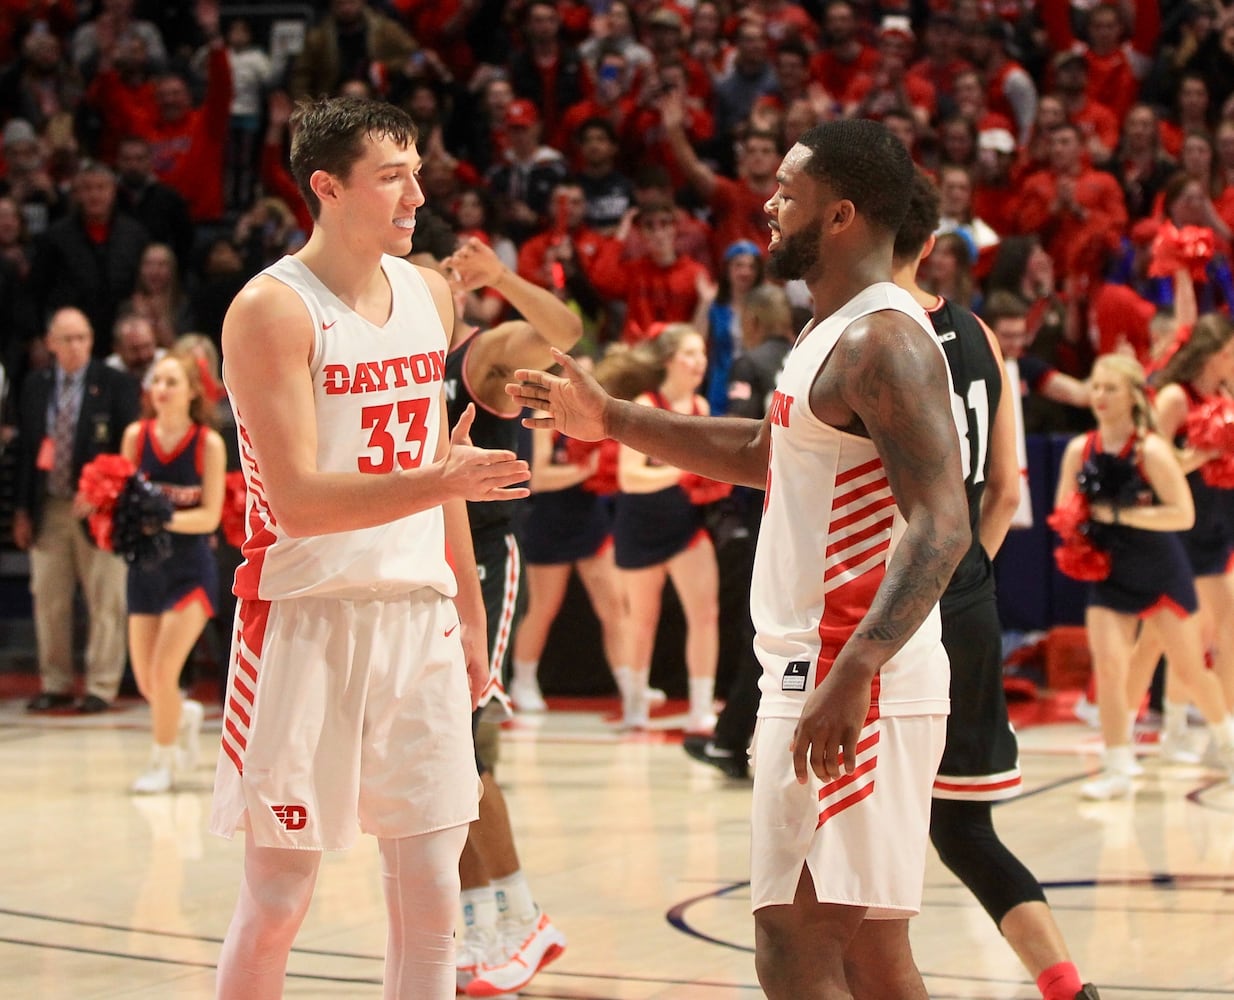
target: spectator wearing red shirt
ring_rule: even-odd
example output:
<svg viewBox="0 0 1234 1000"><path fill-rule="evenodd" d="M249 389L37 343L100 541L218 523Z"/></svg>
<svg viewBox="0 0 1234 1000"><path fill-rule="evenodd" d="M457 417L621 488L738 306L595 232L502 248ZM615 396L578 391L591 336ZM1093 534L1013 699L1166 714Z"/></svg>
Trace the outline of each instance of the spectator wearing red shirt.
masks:
<svg viewBox="0 0 1234 1000"><path fill-rule="evenodd" d="M565 292L563 268L554 266L566 264L586 276L606 241L605 237L586 226L584 217L586 205L583 190L576 180L566 178L555 187L552 195L553 219L548 228L527 239L519 250L517 273L526 280L560 294Z"/></svg>
<svg viewBox="0 0 1234 1000"><path fill-rule="evenodd" d="M562 117L559 133L553 145L566 153L568 158L577 164L579 151L577 140L580 127L589 119L600 118L607 120L618 135L624 133L628 122L637 110L637 102L631 91L633 73L620 49L606 44L598 51L594 86L590 95L570 105Z"/></svg>
<svg viewBox="0 0 1234 1000"><path fill-rule="evenodd" d="M716 0L700 0L695 7L686 48L689 56L703 66L713 79L718 78L729 70L735 51L723 34L723 15Z"/></svg>
<svg viewBox="0 0 1234 1000"><path fill-rule="evenodd" d="M690 258L678 256L675 247L676 227L674 205L662 202L650 207L629 211L614 238L607 241L597 256L591 272L592 285L603 296L623 300L626 306L626 319L621 339L629 345L646 339L665 323L682 322L698 325L700 305L711 298L713 282L709 270ZM648 248L646 255L631 259L624 257L624 240L636 218L638 226Z"/></svg>
<svg viewBox="0 0 1234 1000"><path fill-rule="evenodd" d="M949 98L953 95L957 74L972 69L972 65L961 53L961 36L953 14L946 10L932 11L925 24L922 41L924 56L910 65L906 76L922 80L934 88L937 97Z"/></svg>
<svg viewBox="0 0 1234 1000"><path fill-rule="evenodd" d="M1120 119L1110 109L1092 99L1087 88L1088 63L1082 55L1072 50L1057 54L1052 62L1055 82L1054 95L1061 100L1068 120L1079 128L1085 141L1085 149L1093 163L1104 164L1109 161L1118 143Z"/></svg>
<svg viewBox="0 0 1234 1000"><path fill-rule="evenodd" d="M684 68L681 63L668 63L659 67L649 79L640 100L640 107L629 120L624 138L629 163L651 163L663 166L669 173L674 190L686 184L689 178L675 150L670 128L664 119L660 96L666 92L679 95L681 100L682 126L688 145L693 147L709 144L716 135L715 120L702 102L688 91Z"/></svg>
<svg viewBox="0 0 1234 1000"><path fill-rule="evenodd" d="M1124 27L1119 8L1112 3L1098 3L1089 10L1086 28L1088 44L1078 41L1072 32L1070 18L1071 9L1068 0L1041 0L1039 9L1051 50L1060 53L1071 51L1082 55L1088 68L1087 91L1090 98L1110 110L1116 121L1121 121L1138 98L1141 83L1152 67L1160 30L1159 0L1135 0L1134 33L1124 42Z"/></svg>
<svg viewBox="0 0 1234 1000"><path fill-rule="evenodd" d="M665 95L659 103L669 143L676 160L697 192L709 205L713 227L713 260L720 260L726 247L741 240L749 240L765 248L769 239L768 217L764 206L777 188L776 175L781 155L778 139L774 134L751 130L741 140L737 180L721 176L703 162L692 148L683 126L683 105L680 93L674 91Z"/></svg>
<svg viewBox="0 0 1234 1000"><path fill-rule="evenodd" d="M809 51L804 44L795 39L790 39L777 48L773 61L775 76L774 86L755 101L755 110L772 109L782 115L787 111L794 101L811 99L811 83L809 75Z"/></svg>
<svg viewBox="0 0 1234 1000"><path fill-rule="evenodd" d="M816 47L818 39L818 26L799 3L788 0L754 0L741 10L741 16L759 19L763 24L767 39L773 52L778 51L780 45L793 39L810 48Z"/></svg>
<svg viewBox="0 0 1234 1000"><path fill-rule="evenodd" d="M1001 237L1015 231L1015 201L1018 191L1012 180L1016 151L1016 143L1011 133L1004 129L983 129L978 136L978 153L973 175L973 188L972 203L974 213L985 220Z"/></svg>
<svg viewBox="0 0 1234 1000"><path fill-rule="evenodd" d="M858 74L842 97L845 117L858 117L879 120L892 108L909 108L922 128L928 127L937 112L936 90L931 83L919 77L910 77L907 72L914 49L915 37L907 17L893 15L884 18L878 33L878 63L872 71Z"/></svg>
<svg viewBox="0 0 1234 1000"><path fill-rule="evenodd" d="M1074 124L1057 126L1050 134L1050 168L1035 174L1026 181L1017 205L1017 222L1020 233L1039 233L1046 250L1064 273L1096 277L1103 271L1107 254L1117 247L1126 228L1128 219L1122 192L1112 175L1089 168L1083 162L1080 131Z"/></svg>
<svg viewBox="0 0 1234 1000"><path fill-rule="evenodd" d="M823 46L811 59L810 72L811 78L821 83L834 100L839 101L859 74L871 72L877 67L878 51L863 43L858 33L858 24L852 3L847 0L830 0L823 12Z"/></svg>
<svg viewBox="0 0 1234 1000"><path fill-rule="evenodd" d="M143 128L150 129L157 118L157 106L149 56L144 42L140 35L128 35L100 48L98 55L98 70L91 81L85 95L86 102L98 116L101 124L97 150L99 158L109 163L114 163L117 143L125 134L135 134Z"/></svg>
<svg viewBox="0 0 1234 1000"><path fill-rule="evenodd" d="M1009 23L996 17L968 36L967 46L970 57L982 74L987 106L990 111L1007 116L1016 124L1013 134L1019 143L1027 141L1036 116L1038 101L1038 88L1033 79L1021 64L1012 59L1008 53L1012 29Z"/></svg>
<svg viewBox="0 0 1234 1000"><path fill-rule="evenodd" d="M673 205L675 224L674 248L678 256L691 258L708 269L713 267L712 230L708 223L674 203L674 188L670 176L663 166L656 164L645 164L636 171L632 178L636 208L650 208L665 204ZM650 248L640 227L632 226L625 239L625 256L632 257L648 254Z"/></svg>
<svg viewBox="0 0 1234 1000"><path fill-rule="evenodd" d="M646 20L646 43L653 56L653 64L644 71L644 78L635 84L644 83L665 65L680 63L684 67L687 88L691 96L710 108L712 96L712 78L705 67L692 57L686 47L685 25L681 13L667 5L657 7Z"/></svg>
<svg viewBox="0 0 1234 1000"><path fill-rule="evenodd" d="M962 70L955 75L952 94L954 104L958 113L973 123L978 133L995 129L1003 129L1014 137L1018 134L1016 123L1008 116L989 107L984 81L977 70L969 68Z"/></svg>

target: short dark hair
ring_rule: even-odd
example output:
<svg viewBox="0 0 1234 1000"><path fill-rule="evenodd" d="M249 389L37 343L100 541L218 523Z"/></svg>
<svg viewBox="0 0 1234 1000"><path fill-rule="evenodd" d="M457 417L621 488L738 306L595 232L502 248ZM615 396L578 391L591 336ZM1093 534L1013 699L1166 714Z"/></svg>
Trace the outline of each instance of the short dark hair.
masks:
<svg viewBox="0 0 1234 1000"><path fill-rule="evenodd" d="M857 212L869 223L893 234L898 231L908 208L914 165L904 145L881 123L865 119L842 119L813 127L800 136L797 142L812 152L804 172L830 186L835 196L852 202Z"/></svg>
<svg viewBox="0 0 1234 1000"><path fill-rule="evenodd" d="M913 179L907 212L895 238L893 257L895 264L900 265L916 258L930 237L938 228L940 221L940 194L937 186L922 169L916 167Z"/></svg>
<svg viewBox="0 0 1234 1000"><path fill-rule="evenodd" d="M989 295L982 310L982 317L992 329L1000 321L1004 319L1018 319L1026 317L1028 313L1027 303L1020 296L1005 290L996 290Z"/></svg>
<svg viewBox="0 0 1234 1000"><path fill-rule="evenodd" d="M352 97L336 97L301 102L290 119L293 132L290 157L291 172L313 218L319 218L321 205L309 182L313 172L320 170L345 179L354 165L364 154L364 139L389 138L404 147L414 144L419 133L411 116L401 108L383 101Z"/></svg>
<svg viewBox="0 0 1234 1000"><path fill-rule="evenodd" d="M601 116L591 116L578 125L575 131L575 141L581 144L587 132L595 130L602 131L612 143L616 144L620 141L617 132L613 124L608 118Z"/></svg>

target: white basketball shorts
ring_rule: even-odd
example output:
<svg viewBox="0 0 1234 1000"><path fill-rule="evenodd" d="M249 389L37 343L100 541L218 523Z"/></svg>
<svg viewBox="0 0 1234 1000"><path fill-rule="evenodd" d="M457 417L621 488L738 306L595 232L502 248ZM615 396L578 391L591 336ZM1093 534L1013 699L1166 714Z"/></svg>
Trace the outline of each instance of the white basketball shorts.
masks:
<svg viewBox="0 0 1234 1000"><path fill-rule="evenodd" d="M359 830L384 838L402 838L469 823L478 816L479 789L470 724L470 698L456 610L451 600L428 588L393 599L355 601L312 597L270 602L242 600L238 606L210 831L225 837L246 826L260 846L325 850L349 848Z"/></svg>
<svg viewBox="0 0 1234 1000"><path fill-rule="evenodd" d="M798 720L785 718L760 718L753 743L754 786L752 810L751 872L752 909L793 902L804 864L808 865L819 902L868 907L867 919L904 919L920 911L928 837L932 785L945 743L946 715L881 717L861 729L854 773L824 784L811 770L807 784L797 784L789 747Z"/></svg>

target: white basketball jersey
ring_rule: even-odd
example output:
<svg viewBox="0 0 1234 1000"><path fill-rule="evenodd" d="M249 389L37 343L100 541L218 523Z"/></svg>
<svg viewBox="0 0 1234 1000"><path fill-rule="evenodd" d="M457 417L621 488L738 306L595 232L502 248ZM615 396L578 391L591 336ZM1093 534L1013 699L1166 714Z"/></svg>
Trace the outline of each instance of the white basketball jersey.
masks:
<svg viewBox="0 0 1234 1000"><path fill-rule="evenodd" d="M310 366L314 386L318 471L386 475L434 460L440 431L447 336L427 285L411 263L386 255L381 263L392 290L392 313L384 326L373 325L342 302L299 260L288 255L262 272L286 284L301 296L317 334ZM236 572L235 591L240 598L270 600L310 596L366 599L430 587L452 598L457 584L446 557L443 513L437 507L376 527L304 537L290 537L283 531L265 499L261 471L244 422L244 413L235 412L242 464L248 490L244 563Z"/></svg>
<svg viewBox="0 0 1234 1000"><path fill-rule="evenodd" d="M907 313L922 329L924 339L941 352L924 311L907 292L888 282L868 287L800 339L786 359L771 402L771 452L765 508L756 551L751 596L756 651L762 666L760 716L798 718L807 695L820 683L872 603L906 523L896 505L880 458L871 440L827 426L810 411L810 386L846 328L861 316L888 309ZM949 709L949 666L940 638L938 606L872 682L871 715L945 714Z"/></svg>

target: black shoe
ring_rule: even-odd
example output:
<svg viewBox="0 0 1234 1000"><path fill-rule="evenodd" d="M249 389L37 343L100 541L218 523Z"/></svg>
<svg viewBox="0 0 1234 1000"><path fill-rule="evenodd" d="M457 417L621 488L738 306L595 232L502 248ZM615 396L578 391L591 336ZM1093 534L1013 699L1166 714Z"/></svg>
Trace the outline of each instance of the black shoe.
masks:
<svg viewBox="0 0 1234 1000"><path fill-rule="evenodd" d="M1093 984L1089 983L1084 985L1080 992L1076 994L1075 1000L1100 1000L1099 994L1096 988Z"/></svg>
<svg viewBox="0 0 1234 1000"><path fill-rule="evenodd" d="M26 708L30 712L43 712L70 707L74 701L74 697L70 694L50 692L42 692L28 702Z"/></svg>
<svg viewBox="0 0 1234 1000"><path fill-rule="evenodd" d="M749 777L747 761L744 754L739 755L717 746L708 735L687 735L683 740L683 746L687 754L695 760L713 766L731 778L743 780Z"/></svg>
<svg viewBox="0 0 1234 1000"><path fill-rule="evenodd" d="M77 712L81 714L96 714L108 711L110 707L109 703L97 695L89 694L81 699L77 706Z"/></svg>

